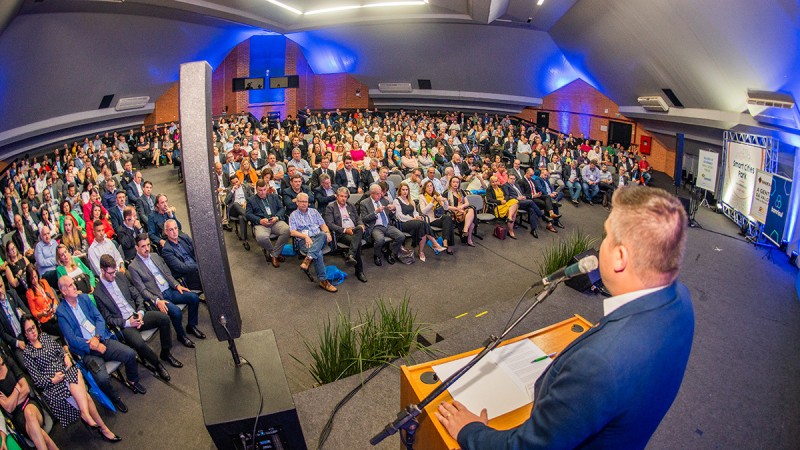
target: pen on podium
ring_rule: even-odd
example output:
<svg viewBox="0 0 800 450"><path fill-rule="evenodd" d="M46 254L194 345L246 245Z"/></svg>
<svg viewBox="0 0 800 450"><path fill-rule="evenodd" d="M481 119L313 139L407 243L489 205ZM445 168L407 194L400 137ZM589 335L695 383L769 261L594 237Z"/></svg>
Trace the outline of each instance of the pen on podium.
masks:
<svg viewBox="0 0 800 450"><path fill-rule="evenodd" d="M554 352L547 355L542 356L537 358L532 361L531 362L531 363L535 363L546 359L553 358L557 353L558 352Z"/></svg>

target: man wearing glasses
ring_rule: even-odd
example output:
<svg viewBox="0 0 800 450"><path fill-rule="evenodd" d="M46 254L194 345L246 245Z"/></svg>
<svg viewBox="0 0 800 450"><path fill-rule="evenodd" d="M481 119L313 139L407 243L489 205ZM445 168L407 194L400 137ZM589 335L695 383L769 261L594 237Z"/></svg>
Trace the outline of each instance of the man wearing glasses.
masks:
<svg viewBox="0 0 800 450"><path fill-rule="evenodd" d="M331 241L332 237L329 229L318 211L309 207L309 198L307 194L300 192L296 198L297 210L292 213L289 218L290 235L296 239L300 248L300 252L307 255L301 265L301 269L307 273L309 267L313 262L320 287L328 292L337 292L337 288L330 283L327 279L322 251L325 245Z"/></svg>

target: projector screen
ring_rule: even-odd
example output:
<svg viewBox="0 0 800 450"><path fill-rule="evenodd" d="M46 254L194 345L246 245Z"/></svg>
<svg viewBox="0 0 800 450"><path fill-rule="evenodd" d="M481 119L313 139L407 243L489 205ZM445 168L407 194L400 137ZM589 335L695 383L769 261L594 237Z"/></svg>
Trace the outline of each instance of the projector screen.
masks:
<svg viewBox="0 0 800 450"><path fill-rule="evenodd" d="M721 200L743 215L749 216L756 179L756 170L764 170L765 156L765 148L736 142L728 142L726 150L726 159L724 181Z"/></svg>

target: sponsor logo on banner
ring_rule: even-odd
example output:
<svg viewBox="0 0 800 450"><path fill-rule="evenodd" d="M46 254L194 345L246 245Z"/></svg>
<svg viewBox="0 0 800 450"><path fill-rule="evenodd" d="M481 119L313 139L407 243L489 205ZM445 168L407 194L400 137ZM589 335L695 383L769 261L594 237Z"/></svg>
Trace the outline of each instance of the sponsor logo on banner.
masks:
<svg viewBox="0 0 800 450"><path fill-rule="evenodd" d="M775 244L779 246L784 237L784 232L790 204L790 196L792 188L792 180L777 175L773 175L769 200L769 205L767 215L763 232L764 236Z"/></svg>
<svg viewBox="0 0 800 450"><path fill-rule="evenodd" d="M750 212L750 216L757 221L761 223L766 223L769 206L770 196L773 177L771 173L758 170L756 174L756 180Z"/></svg>
<svg viewBox="0 0 800 450"><path fill-rule="evenodd" d="M729 142L726 150L727 154L725 169L724 184L722 192L722 201L729 205L735 210L743 214L749 214L756 182L756 170L764 170L765 148L734 142Z"/></svg>

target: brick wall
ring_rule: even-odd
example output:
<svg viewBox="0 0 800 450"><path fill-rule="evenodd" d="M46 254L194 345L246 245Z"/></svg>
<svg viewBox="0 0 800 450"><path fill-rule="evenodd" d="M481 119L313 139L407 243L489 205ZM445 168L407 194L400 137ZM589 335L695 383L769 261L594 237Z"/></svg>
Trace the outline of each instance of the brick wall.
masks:
<svg viewBox="0 0 800 450"><path fill-rule="evenodd" d="M349 74L333 74L315 75L315 82L314 109L320 109L351 108L367 108L369 105L368 87ZM357 90L360 90L360 96L355 95Z"/></svg>
<svg viewBox="0 0 800 450"><path fill-rule="evenodd" d="M148 115L145 120L144 124L148 126L160 123L179 121L178 113L179 93L179 82L176 82L160 97L156 100L154 112Z"/></svg>
<svg viewBox="0 0 800 450"><path fill-rule="evenodd" d="M661 135L656 136L649 133L635 122L620 114L618 105L583 80L578 79L544 97L541 108L526 108L516 116L536 123L537 111L549 111L549 127L567 134L571 133L576 136L583 134L591 139L600 140L605 143L609 140L607 128L610 120L633 124L631 144L638 144L642 135L653 136L651 154L648 159L656 170L672 175L675 163L675 140ZM603 131L600 127L607 127Z"/></svg>

